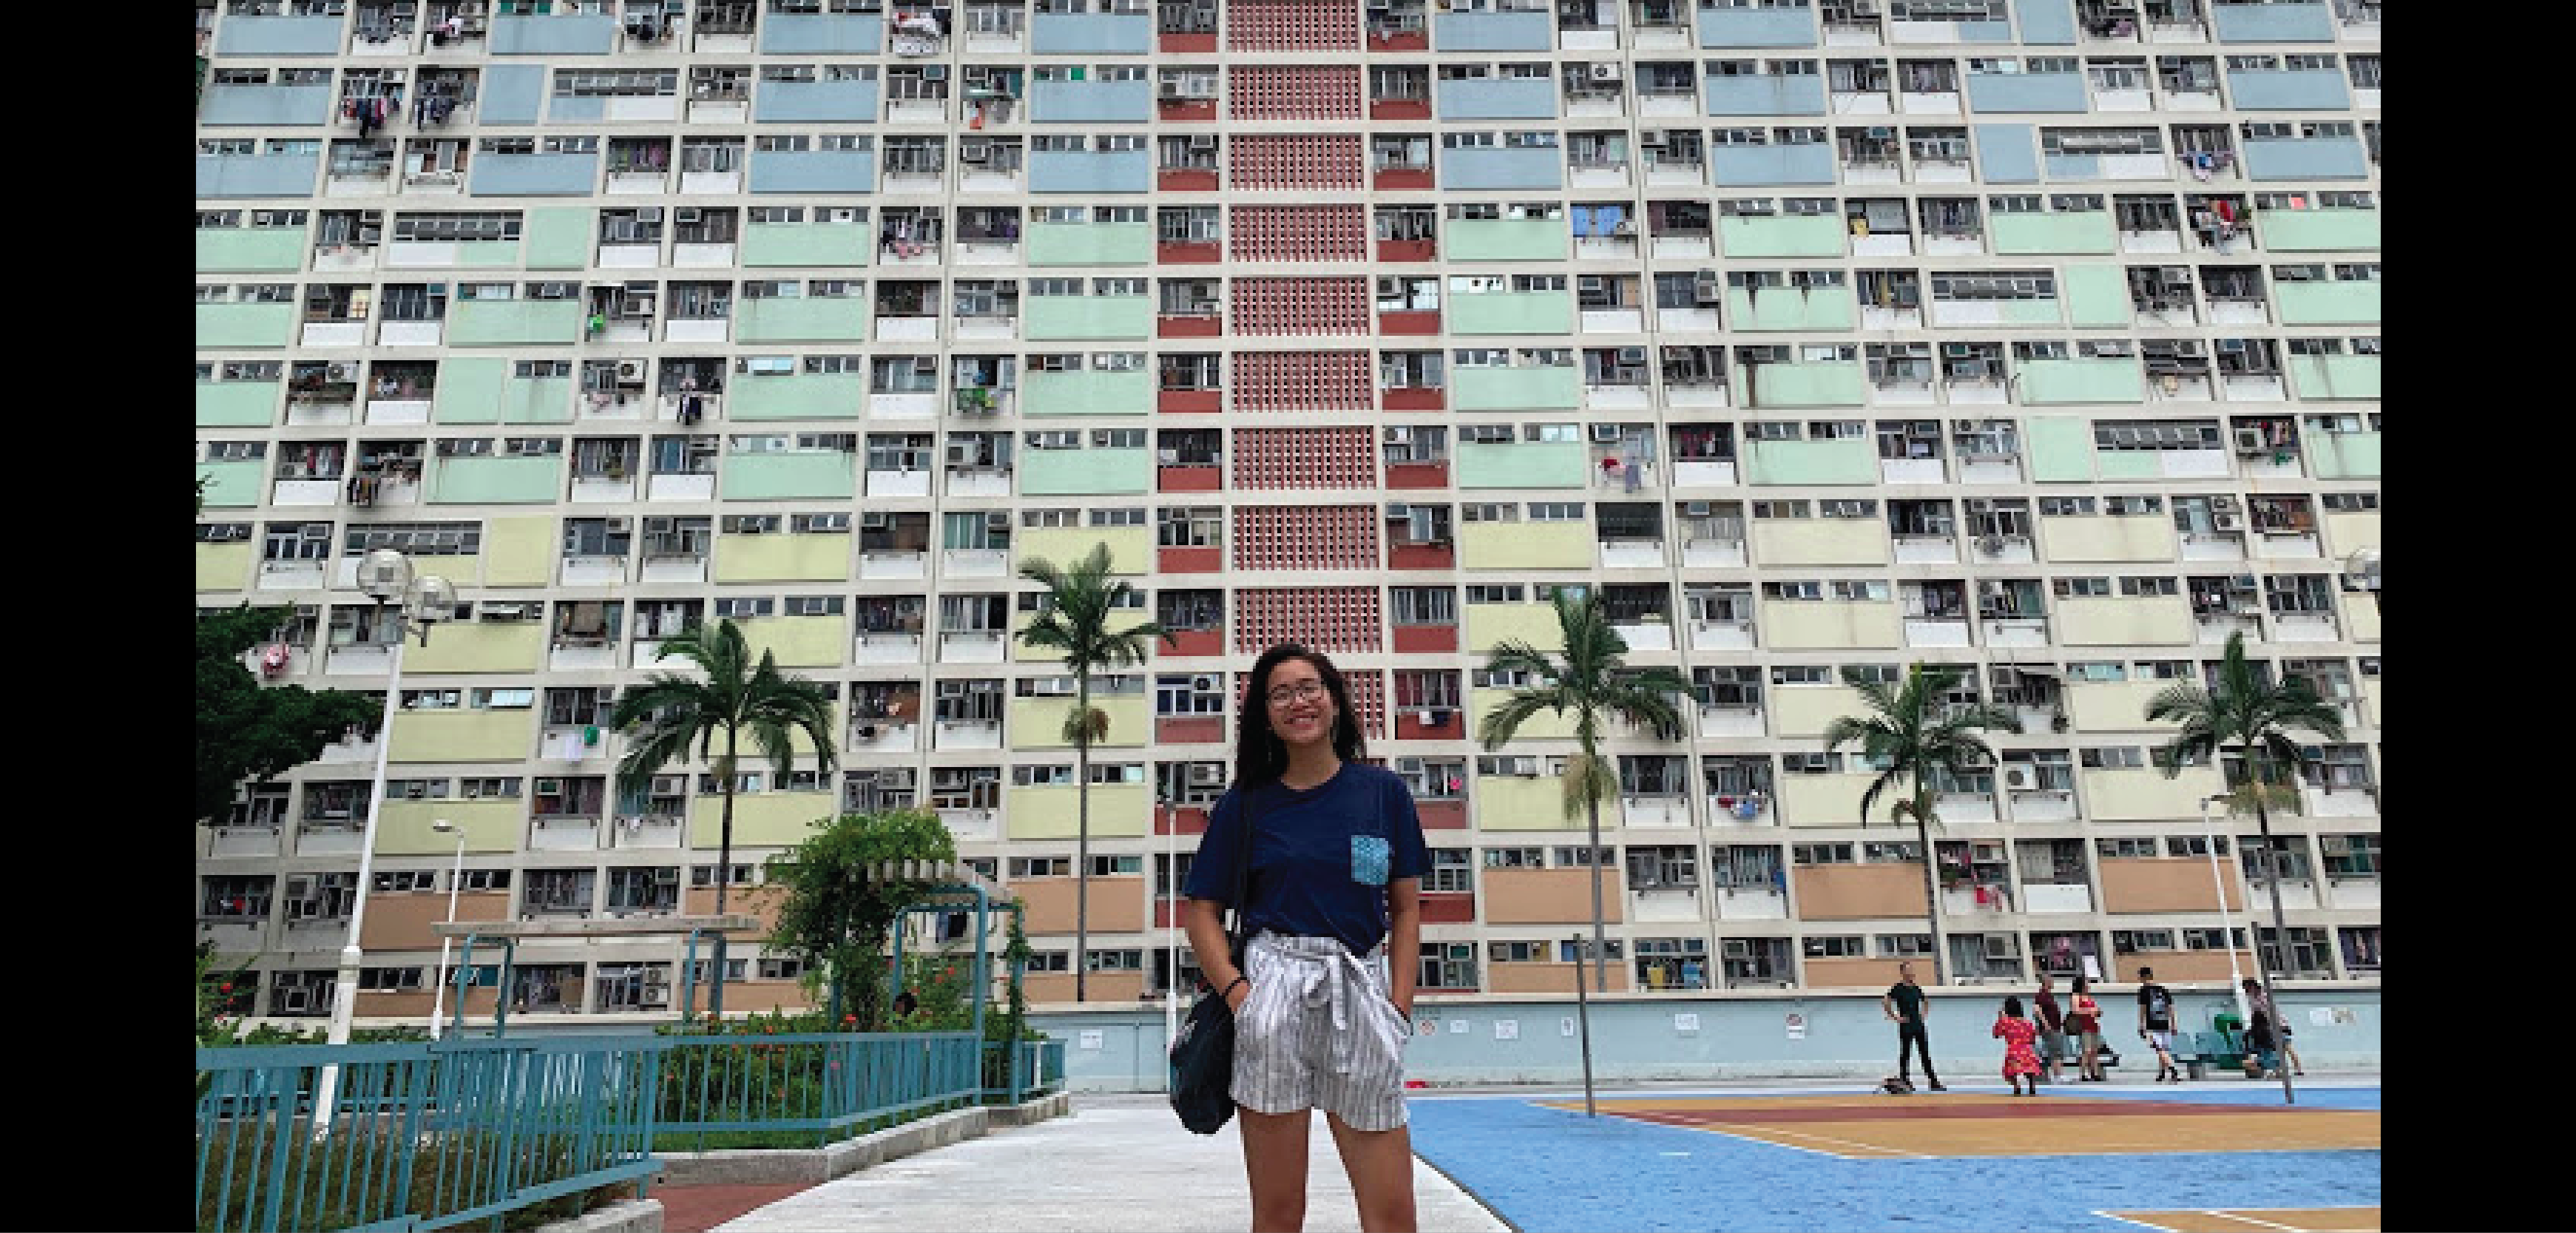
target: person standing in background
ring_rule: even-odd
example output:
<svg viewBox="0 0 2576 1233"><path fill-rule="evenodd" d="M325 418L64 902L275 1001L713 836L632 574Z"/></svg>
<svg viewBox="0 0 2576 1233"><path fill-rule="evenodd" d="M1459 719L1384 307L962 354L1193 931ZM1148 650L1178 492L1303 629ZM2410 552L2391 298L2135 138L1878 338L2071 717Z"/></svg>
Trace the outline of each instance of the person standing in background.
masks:
<svg viewBox="0 0 2576 1233"><path fill-rule="evenodd" d="M2140 1017L2139 1035L2148 1041L2157 1056L2159 1065L2155 1082L2181 1082L2173 1057L2173 1003L2169 990L2154 981L2151 967L2141 966L2138 972L2140 983L2137 993Z"/></svg>
<svg viewBox="0 0 2576 1233"><path fill-rule="evenodd" d="M2044 1067L2046 1083L2062 1083L2060 1067L2065 1051L2064 1015L2053 991L2053 978L2043 971L2038 978L2038 988L2034 1000L2039 1055Z"/></svg>
<svg viewBox="0 0 2576 1233"><path fill-rule="evenodd" d="M1931 1091L1947 1091L1938 1078L1928 1048L1928 1038L1924 1018L1925 993L1916 982L1910 963L1899 963L1899 979L1882 997L1882 1009L1888 1018L1899 1025L1898 1060L1900 1081L1910 1084L1908 1045L1912 1045L1920 1055Z"/></svg>
<svg viewBox="0 0 2576 1233"><path fill-rule="evenodd" d="M2076 976L2073 985L2073 1008L2066 1020L2067 1030L2078 1038L2080 1050L2079 1077L2081 1081L2107 1081L2099 1063L2100 1041L2099 1027L2100 1011L2098 1003L2089 993L2089 980L2083 976Z"/></svg>

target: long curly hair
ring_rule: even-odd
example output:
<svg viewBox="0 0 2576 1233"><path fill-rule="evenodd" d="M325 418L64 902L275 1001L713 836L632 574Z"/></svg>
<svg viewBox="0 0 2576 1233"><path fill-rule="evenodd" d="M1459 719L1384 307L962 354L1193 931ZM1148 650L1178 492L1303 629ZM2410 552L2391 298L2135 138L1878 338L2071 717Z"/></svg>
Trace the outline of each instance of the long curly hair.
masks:
<svg viewBox="0 0 2576 1233"><path fill-rule="evenodd" d="M1343 674L1325 655L1295 643L1280 643L1265 651L1253 665L1240 707L1233 788L1242 793L1278 780L1287 765L1287 749L1269 722L1266 692L1271 672L1282 662L1298 658L1313 665L1336 710L1331 740L1335 753L1343 762L1356 762L1365 758L1365 746Z"/></svg>

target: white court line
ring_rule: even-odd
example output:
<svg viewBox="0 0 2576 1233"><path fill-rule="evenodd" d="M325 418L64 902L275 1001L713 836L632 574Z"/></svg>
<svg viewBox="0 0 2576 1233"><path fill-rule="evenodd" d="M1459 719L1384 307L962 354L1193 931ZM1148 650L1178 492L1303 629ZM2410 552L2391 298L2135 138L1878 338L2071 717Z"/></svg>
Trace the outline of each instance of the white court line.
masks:
<svg viewBox="0 0 2576 1233"><path fill-rule="evenodd" d="M1805 1132L1785 1130L1772 1126L1761 1126L1761 1131L1844 1146L1855 1151L1882 1153L1884 1157L1925 1159L1924 1154ZM1756 1135L1712 1126L1703 1126L1698 1128L1760 1142L1769 1142ZM1797 1146L1788 1144L1773 1144L1777 1146Z"/></svg>
<svg viewBox="0 0 2576 1233"><path fill-rule="evenodd" d="M2283 1230L2287 1233L2316 1233L2301 1226L2287 1225L2242 1214L2242 1209L2196 1209L2203 1213L2272 1229ZM2330 1208L2320 1208L2312 1210L2338 1210ZM2280 1210L2276 1209L2251 1209L2256 1210Z"/></svg>
<svg viewBox="0 0 2576 1233"><path fill-rule="evenodd" d="M2090 1213L2095 1216L2156 1230L2160 1233L2173 1233L2168 1226L2096 1209Z"/></svg>

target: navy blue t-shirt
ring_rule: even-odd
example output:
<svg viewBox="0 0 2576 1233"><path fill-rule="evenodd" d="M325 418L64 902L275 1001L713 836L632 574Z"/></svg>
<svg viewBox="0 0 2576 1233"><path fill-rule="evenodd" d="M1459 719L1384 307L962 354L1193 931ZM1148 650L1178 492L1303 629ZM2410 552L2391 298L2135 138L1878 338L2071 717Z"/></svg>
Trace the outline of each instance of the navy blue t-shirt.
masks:
<svg viewBox="0 0 2576 1233"><path fill-rule="evenodd" d="M1355 954L1364 954L1382 941L1390 927L1386 884L1395 878L1422 877L1430 870L1427 847L1410 791L1400 777L1377 766L1346 762L1326 782L1300 792L1275 781L1258 789L1259 807L1243 919L1246 938L1268 929L1282 934L1336 937ZM1240 788L1228 790L1216 803L1184 889L1186 897L1233 905L1234 865L1247 825Z"/></svg>

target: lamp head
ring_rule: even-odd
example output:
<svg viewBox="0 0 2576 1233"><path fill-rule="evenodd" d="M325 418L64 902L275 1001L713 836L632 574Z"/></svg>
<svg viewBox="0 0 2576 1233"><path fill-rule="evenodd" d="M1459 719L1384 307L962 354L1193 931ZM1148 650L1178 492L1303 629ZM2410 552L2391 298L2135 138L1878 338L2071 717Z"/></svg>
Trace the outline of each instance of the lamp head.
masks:
<svg viewBox="0 0 2576 1233"><path fill-rule="evenodd" d="M422 575L414 585L410 603L412 619L424 624L450 619L458 602L454 585L441 575Z"/></svg>
<svg viewBox="0 0 2576 1233"><path fill-rule="evenodd" d="M406 554L390 548L378 548L367 553L360 562L356 579L358 588L380 604L400 602L411 592L415 569Z"/></svg>

